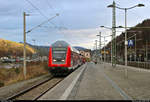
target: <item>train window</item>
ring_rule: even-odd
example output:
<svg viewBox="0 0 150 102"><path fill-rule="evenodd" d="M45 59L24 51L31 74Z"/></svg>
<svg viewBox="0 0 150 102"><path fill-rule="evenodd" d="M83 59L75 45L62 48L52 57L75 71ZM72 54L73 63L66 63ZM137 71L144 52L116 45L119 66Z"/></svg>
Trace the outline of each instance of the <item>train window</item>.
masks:
<svg viewBox="0 0 150 102"><path fill-rule="evenodd" d="M66 51L55 51L52 53L66 53Z"/></svg>
<svg viewBox="0 0 150 102"><path fill-rule="evenodd" d="M66 56L67 48L52 48L52 54L53 52L52 57L54 61L54 63L60 62L63 63L61 62L65 63Z"/></svg>
<svg viewBox="0 0 150 102"><path fill-rule="evenodd" d="M66 50L68 48L57 47L59 48L53 48L53 50Z"/></svg>

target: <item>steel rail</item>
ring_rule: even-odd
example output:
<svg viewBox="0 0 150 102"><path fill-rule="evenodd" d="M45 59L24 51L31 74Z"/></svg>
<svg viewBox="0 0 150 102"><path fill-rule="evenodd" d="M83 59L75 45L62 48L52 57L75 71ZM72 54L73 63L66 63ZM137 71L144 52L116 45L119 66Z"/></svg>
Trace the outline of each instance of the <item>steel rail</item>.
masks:
<svg viewBox="0 0 150 102"><path fill-rule="evenodd" d="M57 82L51 87L49 88L45 91L40 94L40 95L33 99L33 100L37 100L50 90L63 80L65 78L62 79Z"/></svg>
<svg viewBox="0 0 150 102"><path fill-rule="evenodd" d="M50 78L39 83L32 86L21 91L5 99L8 100L13 100L18 97L24 94L37 87L53 79L53 77Z"/></svg>

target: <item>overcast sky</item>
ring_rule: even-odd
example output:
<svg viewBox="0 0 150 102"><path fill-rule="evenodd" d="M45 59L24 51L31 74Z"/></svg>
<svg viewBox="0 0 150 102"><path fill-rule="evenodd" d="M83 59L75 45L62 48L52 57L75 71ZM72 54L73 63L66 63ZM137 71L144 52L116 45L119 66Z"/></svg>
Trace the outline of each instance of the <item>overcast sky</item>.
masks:
<svg viewBox="0 0 150 102"><path fill-rule="evenodd" d="M106 7L110 4L112 4L113 0L0 0L0 38L13 41L22 42L23 42L23 13L24 11L31 15L26 17L27 31L45 21L49 18L54 17L58 12L60 15L56 17L49 22L40 27L35 29L31 32L27 34L27 42L33 44L34 44L33 39L35 39L35 44L38 45L49 45L58 40L64 40L71 44L73 46L81 46L87 48L93 48L95 40L99 38L95 36L101 31L103 36L104 35L110 35L111 31L105 29L101 29L99 26L103 25L104 26L111 27L112 25L112 9ZM145 7L137 8L132 9L127 12L127 25L130 26L134 26L139 23L143 21L145 19L149 19L150 17L150 0L115 0L117 6L122 7L130 7L135 5L139 3L141 3L145 4ZM122 25L123 27L124 23L124 11L116 9L116 24L117 26ZM107 38L108 42L111 38ZM120 30L121 32L121 29L117 29Z"/></svg>

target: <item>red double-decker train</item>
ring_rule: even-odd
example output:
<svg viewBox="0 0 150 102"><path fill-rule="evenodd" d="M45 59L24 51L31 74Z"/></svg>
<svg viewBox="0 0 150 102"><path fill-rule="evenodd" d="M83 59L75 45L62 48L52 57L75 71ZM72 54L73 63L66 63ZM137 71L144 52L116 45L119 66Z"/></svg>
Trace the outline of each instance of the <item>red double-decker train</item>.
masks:
<svg viewBox="0 0 150 102"><path fill-rule="evenodd" d="M85 59L84 57L80 55L78 50L70 46L67 42L63 41L57 41L51 45L49 51L49 62L48 67L50 68L50 72L55 76L56 75L66 75L74 70L78 67L85 63Z"/></svg>

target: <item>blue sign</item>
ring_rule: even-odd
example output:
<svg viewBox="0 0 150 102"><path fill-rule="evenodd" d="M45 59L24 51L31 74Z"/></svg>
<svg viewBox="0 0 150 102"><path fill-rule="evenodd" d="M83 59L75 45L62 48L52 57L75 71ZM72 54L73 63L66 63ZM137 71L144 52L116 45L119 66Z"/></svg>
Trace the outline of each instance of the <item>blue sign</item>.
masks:
<svg viewBox="0 0 150 102"><path fill-rule="evenodd" d="M134 46L134 44L133 40L128 40L128 46Z"/></svg>

